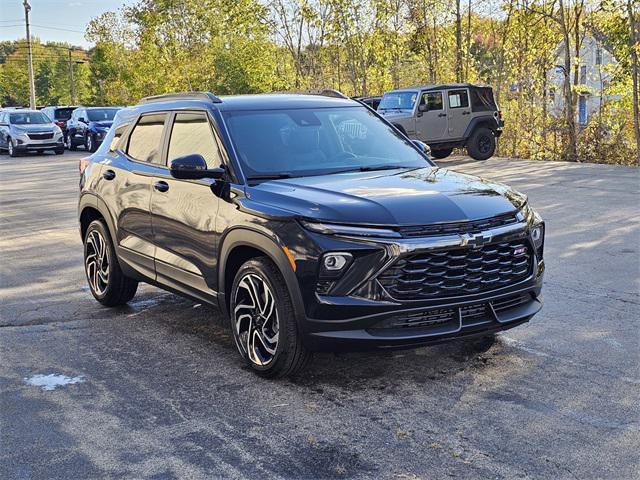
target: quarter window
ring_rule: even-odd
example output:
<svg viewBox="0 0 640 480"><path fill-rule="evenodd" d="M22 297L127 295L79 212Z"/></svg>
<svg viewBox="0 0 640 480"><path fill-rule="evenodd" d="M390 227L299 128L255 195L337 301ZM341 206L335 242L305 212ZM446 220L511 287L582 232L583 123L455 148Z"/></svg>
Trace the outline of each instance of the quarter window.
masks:
<svg viewBox="0 0 640 480"><path fill-rule="evenodd" d="M468 95L466 90L452 90L448 92L449 108L466 108L469 106L469 102Z"/></svg>
<svg viewBox="0 0 640 480"><path fill-rule="evenodd" d="M219 167L221 163L220 154L206 113L177 113L172 128L168 154L168 158L169 162L174 159L185 155L194 154L199 154L203 156L209 169Z"/></svg>
<svg viewBox="0 0 640 480"><path fill-rule="evenodd" d="M120 148L121 148L121 138L130 124L129 123L125 123L118 126L115 130L114 135L110 143L109 147L109 151L114 152Z"/></svg>
<svg viewBox="0 0 640 480"><path fill-rule="evenodd" d="M129 138L127 154L134 159L139 161L160 164L162 147L161 140L166 114L153 114L142 116L134 128Z"/></svg>

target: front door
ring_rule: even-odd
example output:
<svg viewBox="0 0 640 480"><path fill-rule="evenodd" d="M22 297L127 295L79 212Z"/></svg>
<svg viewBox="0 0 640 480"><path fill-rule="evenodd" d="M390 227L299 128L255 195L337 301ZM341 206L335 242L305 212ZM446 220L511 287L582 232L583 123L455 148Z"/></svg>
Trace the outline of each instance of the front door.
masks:
<svg viewBox="0 0 640 480"><path fill-rule="evenodd" d="M448 125L448 138L453 140L462 138L470 121L471 110L468 91L467 89L456 89L447 91Z"/></svg>
<svg viewBox="0 0 640 480"><path fill-rule="evenodd" d="M216 250L217 246L216 219L220 200L212 191L213 180L182 180L173 178L167 168L153 179L151 211L154 242L156 247L155 260L157 280L169 286L209 300L214 299L216 295L211 286L216 284ZM207 112L203 111L176 112L170 121L166 159L169 166L172 159L191 154L201 154L210 168L218 167L222 164L220 152Z"/></svg>
<svg viewBox="0 0 640 480"><path fill-rule="evenodd" d="M440 141L446 136L447 130L447 115L444 108L443 95L442 91L430 91L421 93L420 105L426 105L429 109L425 112L418 111L416 122L416 138L428 143Z"/></svg>

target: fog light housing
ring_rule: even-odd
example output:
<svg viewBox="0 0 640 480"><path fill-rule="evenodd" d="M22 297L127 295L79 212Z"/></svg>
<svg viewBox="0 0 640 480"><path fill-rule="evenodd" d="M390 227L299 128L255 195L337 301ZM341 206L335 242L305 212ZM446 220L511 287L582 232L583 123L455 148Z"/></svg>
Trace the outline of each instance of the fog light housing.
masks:
<svg viewBox="0 0 640 480"><path fill-rule="evenodd" d="M542 246L544 239L544 224L539 224L531 227L531 237L535 248L537 249Z"/></svg>
<svg viewBox="0 0 640 480"><path fill-rule="evenodd" d="M325 254L322 258L320 270L320 278L337 278L343 274L351 263L353 258L351 254L347 252L331 252Z"/></svg>

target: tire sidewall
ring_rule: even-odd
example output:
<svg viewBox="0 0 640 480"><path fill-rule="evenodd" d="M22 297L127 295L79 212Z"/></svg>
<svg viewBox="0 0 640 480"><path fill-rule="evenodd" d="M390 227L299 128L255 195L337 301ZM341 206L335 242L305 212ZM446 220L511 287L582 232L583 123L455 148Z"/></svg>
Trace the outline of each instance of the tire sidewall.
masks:
<svg viewBox="0 0 640 480"><path fill-rule="evenodd" d="M8 141L7 150L10 157L16 157L17 155L15 148L15 147L13 144L13 139L9 138L8 137Z"/></svg>
<svg viewBox="0 0 640 480"><path fill-rule="evenodd" d="M111 239L106 227L103 222L96 220L91 223L87 229L84 239L84 252L83 261L86 279L90 290L95 299L101 302L107 298L113 288L115 272L115 253L112 246ZM94 291L89 280L88 273L86 268L87 246L87 238L92 231L98 231L103 237L106 243L107 257L109 264L109 281L107 287L103 293L99 294Z"/></svg>
<svg viewBox="0 0 640 480"><path fill-rule="evenodd" d="M492 130L488 128L484 127L479 127L474 133L471 140L468 150L469 155L476 160L484 161L490 158L494 155L496 148L496 139L494 134ZM479 145L480 139L486 135L492 143L490 152L486 153L480 152Z"/></svg>
<svg viewBox="0 0 640 480"><path fill-rule="evenodd" d="M254 370L258 372L268 372L274 369L277 365L280 358L289 342L288 331L285 324L288 320L283 312L284 302L291 302L287 288L283 280L283 285L276 285L268 273L264 271L261 262L256 260L250 260L240 267L234 279L231 291L229 313L232 333L236 347L245 362ZM241 279L248 274L253 274L259 276L270 288L276 303L275 307L277 312L279 337L275 355L269 364L265 366L258 365L253 363L239 345L239 337L236 327L234 315L236 292ZM282 298L284 294L289 296L287 299Z"/></svg>

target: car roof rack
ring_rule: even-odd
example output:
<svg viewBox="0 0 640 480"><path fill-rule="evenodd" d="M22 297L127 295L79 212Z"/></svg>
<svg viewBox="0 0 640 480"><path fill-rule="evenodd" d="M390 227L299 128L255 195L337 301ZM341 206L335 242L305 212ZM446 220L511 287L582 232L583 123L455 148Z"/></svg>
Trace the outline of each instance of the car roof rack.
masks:
<svg viewBox="0 0 640 480"><path fill-rule="evenodd" d="M222 103L221 99L210 92L180 92L178 93L170 93L151 96L143 97L139 103L142 104L180 100L197 100L206 101L214 103Z"/></svg>
<svg viewBox="0 0 640 480"><path fill-rule="evenodd" d="M345 99L349 99L351 98L337 90L333 89L313 89L309 90L294 90L282 91L274 92L280 94L292 94L309 95L324 96L328 97Z"/></svg>

